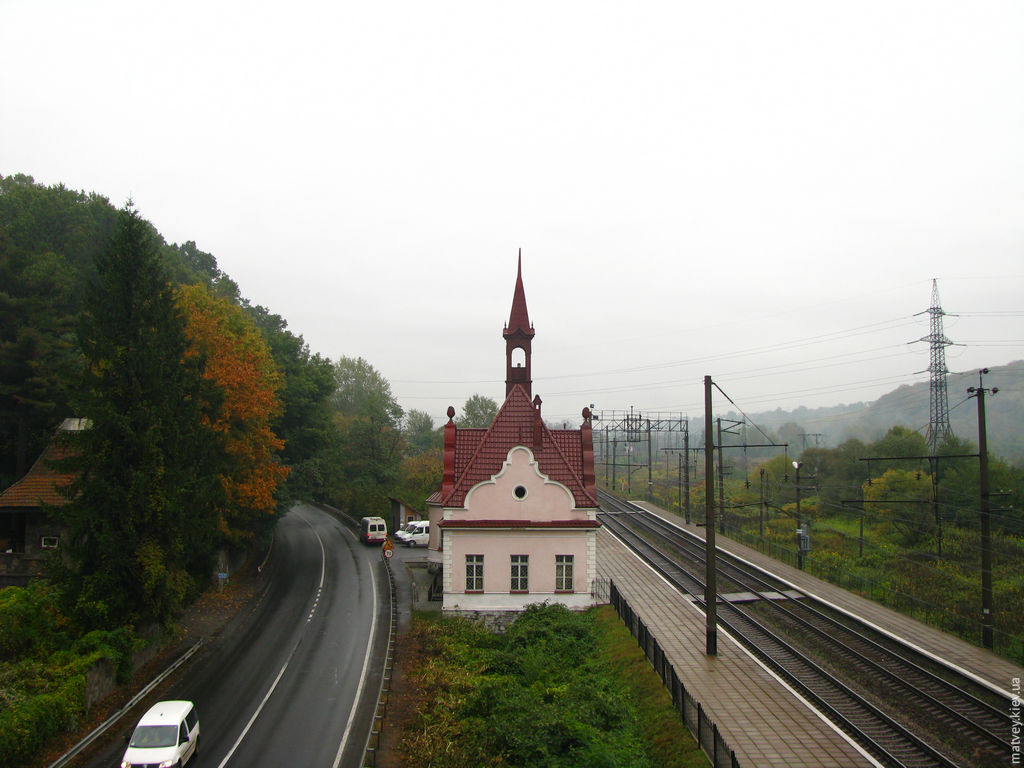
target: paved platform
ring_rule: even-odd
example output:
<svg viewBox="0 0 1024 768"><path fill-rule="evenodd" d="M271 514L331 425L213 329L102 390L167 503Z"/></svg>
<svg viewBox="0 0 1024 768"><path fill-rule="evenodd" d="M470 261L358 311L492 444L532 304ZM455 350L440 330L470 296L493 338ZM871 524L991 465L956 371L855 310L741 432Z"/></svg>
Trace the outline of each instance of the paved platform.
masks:
<svg viewBox="0 0 1024 768"><path fill-rule="evenodd" d="M953 635L926 625L903 614L829 583L798 569L780 562L765 554L718 534L715 539L718 547L770 571L799 589L858 616L877 627L932 655L944 660L1010 697L1013 678L1024 678L1024 667ZM680 517L644 502L633 502L686 529L703 540L704 526L686 525Z"/></svg>
<svg viewBox="0 0 1024 768"><path fill-rule="evenodd" d="M743 768L779 766L789 768L852 768L879 765L801 699L796 693L720 630L717 657L705 655L705 617L691 602L645 564L607 530L597 531L598 576L609 578L655 636L688 692L700 703Z"/></svg>

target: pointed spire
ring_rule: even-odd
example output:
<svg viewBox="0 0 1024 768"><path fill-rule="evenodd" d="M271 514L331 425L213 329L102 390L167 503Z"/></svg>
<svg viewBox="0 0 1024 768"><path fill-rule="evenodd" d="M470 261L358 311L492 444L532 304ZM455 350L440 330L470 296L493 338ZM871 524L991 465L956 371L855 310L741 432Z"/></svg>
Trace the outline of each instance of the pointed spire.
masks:
<svg viewBox="0 0 1024 768"><path fill-rule="evenodd" d="M521 249L519 249L517 276L509 322L504 329L503 336L506 341L506 398L515 385L524 386L528 396L532 396L531 359L531 345L535 332L529 320L522 277L522 262Z"/></svg>
<svg viewBox="0 0 1024 768"><path fill-rule="evenodd" d="M522 259L520 247L518 257L517 276L510 316L508 324L505 329L506 336L515 331L520 331L531 338L534 334L529 318L522 277Z"/></svg>

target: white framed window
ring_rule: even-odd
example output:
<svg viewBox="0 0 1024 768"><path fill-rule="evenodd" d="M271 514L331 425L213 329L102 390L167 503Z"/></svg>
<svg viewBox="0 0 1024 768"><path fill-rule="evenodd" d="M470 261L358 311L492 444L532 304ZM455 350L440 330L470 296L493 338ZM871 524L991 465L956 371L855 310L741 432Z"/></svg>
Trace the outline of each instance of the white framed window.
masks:
<svg viewBox="0 0 1024 768"><path fill-rule="evenodd" d="M46 549L57 548L59 543L59 537L55 536L42 536L41 539L41 548Z"/></svg>
<svg viewBox="0 0 1024 768"><path fill-rule="evenodd" d="M555 560L555 589L559 592L572 592L574 589L574 555L556 555Z"/></svg>
<svg viewBox="0 0 1024 768"><path fill-rule="evenodd" d="M484 556L480 554L466 555L466 592L482 592L484 588L483 573Z"/></svg>
<svg viewBox="0 0 1024 768"><path fill-rule="evenodd" d="M528 592L528 555L522 555L511 555L511 592Z"/></svg>

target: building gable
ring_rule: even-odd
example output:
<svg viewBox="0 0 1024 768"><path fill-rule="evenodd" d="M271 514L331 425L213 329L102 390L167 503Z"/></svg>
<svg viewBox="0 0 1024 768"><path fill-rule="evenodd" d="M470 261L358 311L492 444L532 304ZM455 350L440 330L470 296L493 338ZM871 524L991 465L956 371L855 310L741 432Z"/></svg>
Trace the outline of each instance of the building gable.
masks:
<svg viewBox="0 0 1024 768"><path fill-rule="evenodd" d="M540 470L539 465L530 449L524 446L516 446L511 449L500 471L488 480L477 484L466 494L465 513L460 517L465 520L480 519L516 520L523 519L535 521L546 520L571 519L575 503L573 495L565 485L551 479Z"/></svg>
<svg viewBox="0 0 1024 768"><path fill-rule="evenodd" d="M453 452L453 487L441 496L444 507L460 507L465 504L467 495L475 485L489 480L501 471L511 450L519 445L529 448L541 473L569 489L576 507L587 508L597 507L596 490L587 487L583 475L582 430L550 430L541 419L539 397L532 404L525 389L516 385L510 392L491 425L482 435L480 430L454 430L454 445L445 447Z"/></svg>

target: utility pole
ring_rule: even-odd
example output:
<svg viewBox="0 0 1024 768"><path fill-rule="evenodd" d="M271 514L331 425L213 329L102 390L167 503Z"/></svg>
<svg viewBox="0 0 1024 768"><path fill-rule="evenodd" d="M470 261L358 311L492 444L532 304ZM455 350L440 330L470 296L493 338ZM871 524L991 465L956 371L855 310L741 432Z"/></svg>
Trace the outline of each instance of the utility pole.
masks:
<svg viewBox="0 0 1024 768"><path fill-rule="evenodd" d="M706 584L704 597L706 608L706 655L717 656L717 598L716 551L714 513L714 443L712 431L712 379L707 374L704 378L705 462L705 512L706 516L705 537Z"/></svg>
<svg viewBox="0 0 1024 768"><path fill-rule="evenodd" d="M857 460L868 462L868 481L870 485L872 477L869 462L928 461L932 478L931 489L933 513L937 525L936 553L938 558L942 558L942 522L938 502L939 495L938 474L939 462L944 460L970 458L977 458L979 454L949 454L939 455L932 454L924 456L874 457L862 457ZM921 503L920 499L907 500L889 499L886 503ZM861 531L861 554L863 549L863 510L862 508ZM862 499L859 503L862 505L874 502L869 502Z"/></svg>
<svg viewBox="0 0 1024 768"><path fill-rule="evenodd" d="M632 466L631 458L633 450L631 445L627 444L625 449L627 456L627 495L632 496L631 486Z"/></svg>
<svg viewBox="0 0 1024 768"><path fill-rule="evenodd" d="M613 439L612 444L612 463L611 468L612 472L611 479L613 493L618 491L616 485L616 479L617 458L616 456L618 439Z"/></svg>
<svg viewBox="0 0 1024 768"><path fill-rule="evenodd" d="M792 464L795 469L796 511L797 560L799 570L803 569L805 533L802 526L800 496L800 469L803 463L798 461L793 461Z"/></svg>
<svg viewBox="0 0 1024 768"><path fill-rule="evenodd" d="M647 462L648 472L648 491L647 495L648 501L653 502L653 477L652 473L653 461L653 456L651 450L651 421L649 417L646 420L647 444L647 452L648 458Z"/></svg>
<svg viewBox="0 0 1024 768"><path fill-rule="evenodd" d="M689 433L687 424L687 428L684 432L683 468L684 474L684 489L685 493L684 500L684 519L687 524L691 523L690 516L690 482L689 459Z"/></svg>
<svg viewBox="0 0 1024 768"><path fill-rule="evenodd" d="M608 473L611 469L608 465L608 426L606 423L604 426L604 484L608 485ZM616 486L611 485L612 488Z"/></svg>
<svg viewBox="0 0 1024 768"><path fill-rule="evenodd" d="M765 534L766 510L766 474L763 465L760 469L760 503L759 526L759 540L763 541Z"/></svg>
<svg viewBox="0 0 1024 768"><path fill-rule="evenodd" d="M678 456L678 461L679 465L678 469L679 483L677 491L678 491L678 496L677 505L680 511L683 511L683 486L682 479L683 473L684 453L680 453ZM689 522L689 510L687 504L684 521L688 524Z"/></svg>
<svg viewBox="0 0 1024 768"><path fill-rule="evenodd" d="M942 523L941 515L938 503L938 495L939 491L938 482L938 457L929 458L929 468L931 476L931 498L933 514L936 526L936 550L938 559L942 559L942 544L943 540Z"/></svg>
<svg viewBox="0 0 1024 768"><path fill-rule="evenodd" d="M688 429L684 433L684 444L682 448L661 448L668 453L678 453L677 507L679 513L684 516L685 523L691 524L690 505L689 446Z"/></svg>
<svg viewBox="0 0 1024 768"><path fill-rule="evenodd" d="M719 516L718 523L720 532L724 534L725 530L724 480L724 470L725 472L723 446L721 418L716 418L717 430L717 436L719 456L718 459L718 486Z"/></svg>
<svg viewBox="0 0 1024 768"><path fill-rule="evenodd" d="M811 437L815 438L815 446L817 447L819 444L819 439L823 437L823 433L808 433L802 432L801 435L803 446L803 450L806 450L807 446L807 438Z"/></svg>
<svg viewBox="0 0 1024 768"><path fill-rule="evenodd" d="M730 431L742 426L745 434L746 421L725 420L730 422L724 430L722 426L722 419L717 417L718 447L719 460L718 471L719 532L725 534L726 526L724 491L724 480L725 470L732 468L726 466L724 461L725 457L724 450L732 448L748 448L781 447L788 448L788 444L779 445L774 443L750 444L745 441L739 444L725 445L722 434L736 435L736 431Z"/></svg>
<svg viewBox="0 0 1024 768"><path fill-rule="evenodd" d="M984 394L989 391L994 395L998 392L998 388L987 389L982 386L982 376L988 373L989 369L985 368L979 372L979 386L968 388L969 395L977 398L978 410L980 491L981 574L982 578L982 638L984 647L992 651L994 644L991 541L990 530L990 491Z"/></svg>

